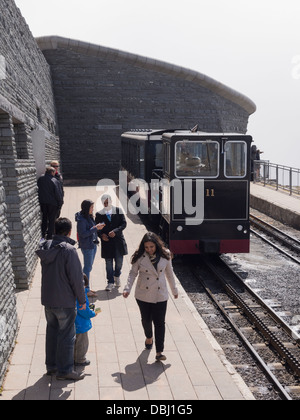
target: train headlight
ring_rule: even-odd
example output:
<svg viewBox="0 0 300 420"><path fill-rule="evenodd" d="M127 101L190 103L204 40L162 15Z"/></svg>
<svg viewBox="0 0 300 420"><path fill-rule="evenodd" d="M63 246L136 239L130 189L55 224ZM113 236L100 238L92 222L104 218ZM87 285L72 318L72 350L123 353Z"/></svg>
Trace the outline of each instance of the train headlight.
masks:
<svg viewBox="0 0 300 420"><path fill-rule="evenodd" d="M182 232L183 231L183 227L182 226L178 226L177 229L177 231Z"/></svg>
<svg viewBox="0 0 300 420"><path fill-rule="evenodd" d="M238 224L237 229L240 233L243 229L243 226L242 225L239 225Z"/></svg>

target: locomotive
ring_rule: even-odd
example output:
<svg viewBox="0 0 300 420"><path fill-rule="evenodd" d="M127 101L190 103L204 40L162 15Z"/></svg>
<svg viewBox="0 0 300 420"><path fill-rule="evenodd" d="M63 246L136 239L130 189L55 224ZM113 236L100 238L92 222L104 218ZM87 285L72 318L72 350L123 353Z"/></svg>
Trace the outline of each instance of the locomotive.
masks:
<svg viewBox="0 0 300 420"><path fill-rule="evenodd" d="M127 172L129 182L135 184L135 192L139 192L140 208L158 223L160 234L173 254L246 253L250 251L250 235L249 206L251 171L250 156L252 136L243 134L206 133L192 130L141 130L127 131L121 135L122 153L122 169Z"/></svg>

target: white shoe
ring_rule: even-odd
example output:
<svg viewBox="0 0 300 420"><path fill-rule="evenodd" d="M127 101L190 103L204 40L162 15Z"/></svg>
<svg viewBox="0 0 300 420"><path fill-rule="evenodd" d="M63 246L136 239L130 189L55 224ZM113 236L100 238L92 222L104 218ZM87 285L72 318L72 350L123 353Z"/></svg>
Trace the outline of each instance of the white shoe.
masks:
<svg viewBox="0 0 300 420"><path fill-rule="evenodd" d="M120 277L114 277L114 283L116 288L119 288L121 285Z"/></svg>
<svg viewBox="0 0 300 420"><path fill-rule="evenodd" d="M114 284L112 283L108 283L108 285L107 285L105 290L109 292L111 292L114 287Z"/></svg>

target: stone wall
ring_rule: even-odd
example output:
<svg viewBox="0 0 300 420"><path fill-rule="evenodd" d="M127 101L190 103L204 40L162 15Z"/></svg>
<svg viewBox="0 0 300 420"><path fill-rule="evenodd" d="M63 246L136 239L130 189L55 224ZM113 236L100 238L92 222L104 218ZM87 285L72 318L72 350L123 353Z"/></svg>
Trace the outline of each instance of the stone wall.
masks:
<svg viewBox="0 0 300 420"><path fill-rule="evenodd" d="M16 332L17 327L16 302L14 291L15 287L13 269L12 271L10 240L7 222L7 206L5 200L5 192L3 184L3 179L1 169L0 171L0 241L1 270L0 283L0 385L5 371L7 360L10 354L11 348Z"/></svg>
<svg viewBox="0 0 300 420"><path fill-rule="evenodd" d="M7 359L13 346L17 327L15 288L25 289L29 287L36 267L37 259L35 254L40 236L40 210L37 193L37 166L45 168L46 160L59 159L60 154L50 68L46 61L19 10L13 0L0 0L0 166L0 259L1 263L0 278L0 387L2 382ZM42 161L37 162L34 156L42 156ZM35 145L31 140L35 132Z"/></svg>
<svg viewBox="0 0 300 420"><path fill-rule="evenodd" d="M39 49L34 38L31 33L27 24L13 0L0 0L0 54L5 60L6 73L4 80L0 80L0 93L7 101L10 113L14 112L18 114L13 116L34 127L39 124L55 138L56 130L56 121L50 69L43 55Z"/></svg>
<svg viewBox="0 0 300 420"><path fill-rule="evenodd" d="M4 61L5 67L4 77L0 81L0 167L3 177L3 185L6 198L7 212L7 224L11 241L12 259L12 266L17 287L26 288L30 283L37 259L34 252L40 235L40 212L37 195L37 175L37 166L45 168L46 160L60 159L60 154L50 68L39 48L18 8L12 0L0 0L0 54ZM35 136L36 140L33 145L32 138L32 133L41 133L44 141L39 141L39 136ZM43 156L44 162L36 162L35 156ZM35 149L44 149L44 153L33 153L40 151Z"/></svg>
<svg viewBox="0 0 300 420"><path fill-rule="evenodd" d="M103 178L117 178L120 161L120 139L121 133L133 128L175 128L188 129L198 124L199 130L211 132L233 132L246 133L249 114L255 111L255 105L246 97L202 74L161 62L115 50L58 37L46 37L36 39L51 67L60 134L61 154L65 179L76 179L97 180Z"/></svg>

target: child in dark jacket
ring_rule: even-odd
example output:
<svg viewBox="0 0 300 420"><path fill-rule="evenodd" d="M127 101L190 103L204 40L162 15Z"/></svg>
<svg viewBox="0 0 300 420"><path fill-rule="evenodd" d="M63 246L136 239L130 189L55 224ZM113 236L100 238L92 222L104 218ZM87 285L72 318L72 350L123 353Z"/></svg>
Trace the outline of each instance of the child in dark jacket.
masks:
<svg viewBox="0 0 300 420"><path fill-rule="evenodd" d="M75 366L88 366L90 363L90 361L86 359L86 354L88 350L89 342L88 336L88 332L92 327L91 318L97 316L100 311L95 311L89 308L89 302L87 294L88 288L88 278L84 273L84 279L86 299L86 310L79 310L79 304L77 300L77 315L75 321L76 333L76 337L74 353L74 360Z"/></svg>

